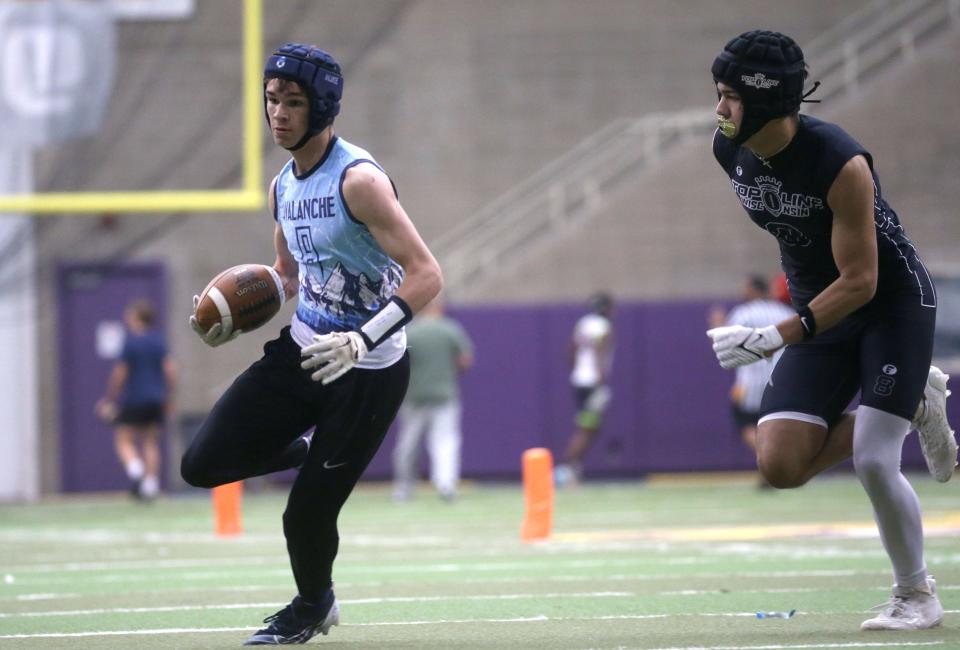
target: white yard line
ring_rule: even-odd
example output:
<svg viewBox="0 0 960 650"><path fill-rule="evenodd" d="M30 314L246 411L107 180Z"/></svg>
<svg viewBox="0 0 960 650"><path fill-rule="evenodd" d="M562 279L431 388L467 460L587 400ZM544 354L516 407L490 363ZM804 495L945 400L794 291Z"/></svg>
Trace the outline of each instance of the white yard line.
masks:
<svg viewBox="0 0 960 650"><path fill-rule="evenodd" d="M580 592L578 593L533 593L455 596L389 597L354 599L338 599L341 605L358 605L396 603L443 602L459 600L478 601L537 599L590 598L615 598L636 597L634 592ZM101 608L78 610L63 610L32 612L0 612L0 618L75 616L138 613L156 613L182 611L226 610L245 609L277 609L285 606L286 602L269 602L265 603L237 603L210 605L189 605L177 606Z"/></svg>
<svg viewBox="0 0 960 650"><path fill-rule="evenodd" d="M576 576L560 575L546 577L464 580L470 584L521 583L566 582L597 582L596 578L588 576ZM174 593L178 594L215 591L226 592L247 592L276 591L282 588L277 586L259 585L209 588L195 587L157 591L153 593ZM91 597L91 594L69 593L36 593L4 598L0 597L0 601L30 601L65 600ZM732 591L737 594L783 594L816 593L823 588L803 587L785 588L758 588L754 589L738 588ZM675 596L679 597L713 595L731 592L718 589L683 589L647 592L643 592L643 596ZM399 602L421 600L440 600L448 598L444 596L418 598L411 597L341 600L341 602L359 603L372 602ZM620 575L616 576L605 576L602 580L622 582L650 579L648 575ZM889 586L867 586L865 587L846 587L847 590L889 592ZM490 596L465 596L464 598L486 599L511 598L521 598L527 595L492 595ZM354 583L338 580L337 585L342 588L369 587L372 583ZM951 591L960 590L960 585L938 585L938 591ZM634 592L600 592L607 597L632 595ZM0 613L0 617L25 614ZM29 615L53 615L48 613L37 613Z"/></svg>
<svg viewBox="0 0 960 650"><path fill-rule="evenodd" d="M912 642L855 642L808 644L787 644L765 645L733 646L680 646L665 648L657 648L652 650L786 650L852 648L898 648L935 646L942 645L946 642L942 640L934 641ZM617 650L631 650L620 646Z"/></svg>
<svg viewBox="0 0 960 650"><path fill-rule="evenodd" d="M514 575L503 577L459 577L462 582L472 584L567 582L594 581L598 580L648 582L663 580L676 580L676 574L645 574L619 573L600 576L593 575L555 574L528 578ZM888 575L889 569L866 569L862 570L829 570L753 572L738 573L739 578L762 579L821 577L843 577ZM241 561L231 570L190 572L178 574L176 579L182 582L210 580L236 580ZM83 578L84 584L104 584L135 583L149 580L144 574L107 574L101 575L88 575ZM263 568L239 571L244 579L289 578L291 569L279 566L274 569ZM75 585L76 577L47 575L39 577L27 575L24 580L31 586ZM404 572L416 574L431 573L457 573L459 569L452 569L447 565L441 570L434 571L423 565L410 565L404 568ZM354 571L365 574L382 575L399 573L394 571L372 569L368 571L344 564L339 567L340 575L348 575ZM369 586L385 584L385 580L366 580L362 575L352 579L337 580L343 586ZM710 572L685 573L685 579L730 579L730 573ZM493 570L480 565L465 565L462 572ZM549 566L532 562L528 564L517 564L516 568L525 567L544 568ZM266 585L263 589L282 588L279 584L274 586ZM241 587L232 587L228 590L241 590ZM602 564L594 568L605 568ZM549 567L559 566L551 563ZM0 597L0 602L7 599Z"/></svg>
<svg viewBox="0 0 960 650"><path fill-rule="evenodd" d="M220 566L286 566L286 559L281 552L267 554L203 557L169 557L170 549L161 547L157 552L168 557L113 558L101 556L99 561L24 561L14 564L0 564L0 574L38 574L64 572L88 572L110 570L209 568ZM501 557L506 554L519 556L517 561L528 565L532 560L522 558L521 547L514 541L485 542L482 549L470 544L465 545L439 537L422 536L415 538L396 537L383 539L379 547L369 536L358 536L364 540L357 552L356 540L348 540L352 550L340 558L340 566L377 562L371 571L402 571L403 567L381 568L396 556L398 562L403 558L397 554L409 548L412 541L421 551L425 545L432 548L431 555L440 571L455 569L462 558L487 557ZM761 542L711 544L685 543L686 555L659 558L660 564L681 565L720 563L726 557L772 557L786 560L827 559L872 559L885 557L881 548L846 548L813 544L772 544ZM537 547L539 559L563 556L567 562L589 554L606 554L644 550L676 552L675 543L666 544L672 548L661 548L662 543L608 543L600 542L569 544L547 542ZM960 564L960 554L929 552L927 561L936 566ZM221 545L233 545L235 540L218 540ZM243 549L258 550L249 546L233 547L238 551ZM433 546L439 542L447 545L443 548ZM441 567L444 558L450 561Z"/></svg>
<svg viewBox="0 0 960 650"><path fill-rule="evenodd" d="M266 556L236 556L201 558L125 560L45 563L14 565L4 565L0 570L10 574L27 574L116 570L167 569L192 568L196 567L250 565L261 566L286 564L287 558L279 555L268 555Z"/></svg>
<svg viewBox="0 0 960 650"><path fill-rule="evenodd" d="M359 605L400 603L445 602L458 600L479 601L500 601L529 599L600 598L625 598L638 597L635 592L573 592L502 594L490 594L455 596L385 597L338 600L343 605ZM247 609L273 609L282 607L287 603L277 602L245 603L232 603L209 605L185 605L146 607L126 607L44 611L38 612L0 612L0 618L26 618L72 616L95 616L114 614L147 613L165 613L183 611L230 610ZM752 612L720 612L720 613L628 615L593 616L590 620L634 619L659 618L668 616L751 617L756 615ZM676 595L705 594L714 592L662 592L652 595ZM786 593L794 590L755 590L760 593ZM947 610L947 613L958 613L960 610ZM796 591L814 591L808 589Z"/></svg>
<svg viewBox="0 0 960 650"><path fill-rule="evenodd" d="M34 528L0 528L0 543L60 543L66 538L74 544L109 545L132 544L184 544L188 545L205 544L221 545L225 543L243 546L254 544L284 544L283 532L267 533L246 533L226 539L213 533L196 533L149 531L126 531L114 529ZM428 546L445 547L456 543L456 539L445 536L410 533L410 535L387 535L357 534L344 536L351 546L370 547L419 547Z"/></svg>
<svg viewBox="0 0 960 650"><path fill-rule="evenodd" d="M712 614L695 613L691 614L664 614L582 617L556 617L542 616L489 619L458 619L420 620L345 624L340 627L366 627L471 624L514 623L534 623L566 621L639 620L660 619L678 617L701 617L723 616L752 617L756 614L746 613ZM215 633L249 631L256 627L220 627L218 628L162 628L139 630L125 630L31 633L0 635L0 639L57 638L68 638L129 635L134 636L173 634ZM896 648L922 646L943 645L943 640L923 642L864 642L812 644L791 644L740 646L679 646L668 648L659 648L655 650L792 650L824 648L892 647Z"/></svg>
<svg viewBox="0 0 960 650"><path fill-rule="evenodd" d="M640 524L630 528L606 528L601 525L592 530L559 531L540 545L553 546L602 544L613 542L627 543L756 541L775 539L857 539L879 537L873 521L838 521L758 524L744 523L727 526L677 526L651 527ZM0 543L39 542L59 543L66 538L75 544L114 545L125 543L154 544L223 544L225 540L212 533L195 533L136 530L14 527L0 529ZM448 548L452 546L487 546L487 541L464 544L454 535L412 533L388 536L361 533L345 536L343 541L352 547L422 548L427 547ZM960 533L960 516L953 510L930 512L923 518L926 537L954 536ZM226 541L236 545L284 542L280 533L246 533ZM614 516L599 517L598 521L607 522L618 517Z"/></svg>
<svg viewBox="0 0 960 650"><path fill-rule="evenodd" d="M722 561L724 558L694 556L654 559L642 557L631 557L620 559L570 557L566 558L555 556L535 557L497 562L432 562L428 563L402 562L383 564L363 564L348 558L341 558L339 565L341 571L372 574L393 573L445 573L503 571L534 568L596 568L653 564L693 564ZM26 564L20 565L0 565L0 573L25 575L64 572L88 572L117 570L174 569L229 566L233 568L251 566L260 567L273 566L286 566L288 561L285 555L276 554L259 556L232 556L224 557L98 561Z"/></svg>
<svg viewBox="0 0 960 650"><path fill-rule="evenodd" d="M124 636L128 635L135 636L169 634L187 634L232 632L251 631L259 628L253 627L223 627L221 628L168 628L137 630L98 631L63 633L56 632L46 633L0 635L0 639L60 638L71 638L117 636Z"/></svg>

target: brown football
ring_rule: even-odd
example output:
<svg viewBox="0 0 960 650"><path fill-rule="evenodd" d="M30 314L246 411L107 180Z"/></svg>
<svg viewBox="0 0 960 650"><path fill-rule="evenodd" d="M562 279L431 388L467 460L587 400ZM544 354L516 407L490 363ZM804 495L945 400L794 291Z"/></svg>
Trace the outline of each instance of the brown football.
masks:
<svg viewBox="0 0 960 650"><path fill-rule="evenodd" d="M213 278L201 294L195 312L198 323L205 331L218 322L231 329L248 332L261 326L271 319L280 309L285 299L281 279L272 267L259 264L242 264L225 270Z"/></svg>

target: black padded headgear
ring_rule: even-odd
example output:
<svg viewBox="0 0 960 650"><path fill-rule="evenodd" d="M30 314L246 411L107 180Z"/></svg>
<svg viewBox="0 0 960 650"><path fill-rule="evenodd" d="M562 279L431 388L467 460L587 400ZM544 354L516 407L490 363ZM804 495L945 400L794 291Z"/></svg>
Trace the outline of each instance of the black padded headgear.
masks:
<svg viewBox="0 0 960 650"><path fill-rule="evenodd" d="M602 292L593 295L590 299L590 305L592 312L600 314L606 314L613 308L613 299L609 294Z"/></svg>
<svg viewBox="0 0 960 650"><path fill-rule="evenodd" d="M732 142L741 144L758 131L770 120L796 113L804 96L803 88L807 73L802 50L791 38L778 32L758 30L743 33L730 41L714 61L711 70L715 82L721 82L735 89L741 97L744 110L743 121Z"/></svg>
<svg viewBox="0 0 960 650"><path fill-rule="evenodd" d="M339 113L343 87L343 80L340 66L330 54L314 46L295 43L287 43L275 50L267 60L264 71L264 90L269 79L278 78L298 83L309 98L310 110L310 120L307 131L298 143L288 149L296 150L302 147L310 138L319 133L333 122L334 117ZM264 97L266 111L266 97ZM269 126L269 114L267 120Z"/></svg>

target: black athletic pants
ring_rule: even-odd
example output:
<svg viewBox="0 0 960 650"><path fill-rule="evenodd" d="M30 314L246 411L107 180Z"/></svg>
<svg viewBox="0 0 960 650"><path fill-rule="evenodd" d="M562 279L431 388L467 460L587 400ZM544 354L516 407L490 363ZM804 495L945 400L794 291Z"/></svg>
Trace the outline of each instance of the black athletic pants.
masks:
<svg viewBox="0 0 960 650"><path fill-rule="evenodd" d="M332 566L338 550L337 518L341 508L378 449L405 396L409 377L409 360L407 354L390 367L376 370L353 369L327 386L310 379L310 372L300 369L300 349L285 327L280 336L264 345L264 356L239 376L214 406L182 459L181 470L184 479L194 486L211 487L287 468L282 462L286 448L311 427L316 426L310 450L292 487L283 517L283 525L293 572L302 599L317 603L332 583Z"/></svg>

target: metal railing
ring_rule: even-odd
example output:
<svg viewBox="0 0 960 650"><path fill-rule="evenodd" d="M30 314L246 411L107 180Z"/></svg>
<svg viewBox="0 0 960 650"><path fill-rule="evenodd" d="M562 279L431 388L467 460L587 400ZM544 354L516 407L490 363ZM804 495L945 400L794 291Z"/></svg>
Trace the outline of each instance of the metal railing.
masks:
<svg viewBox="0 0 960 650"><path fill-rule="evenodd" d="M581 142L561 157L544 166L532 176L486 206L472 217L446 232L432 245L444 269L446 287L453 292L500 268L505 261L546 236L556 236L560 231L596 213L603 204L605 195L617 185L632 177L637 169L658 159L669 144L685 139L696 133L705 134L714 122L707 108L693 111L617 120Z"/></svg>
<svg viewBox="0 0 960 650"><path fill-rule="evenodd" d="M530 250L560 236L599 212L615 189L632 180L650 165L655 163L670 149L697 135L705 136L716 126L711 104L702 108L616 120L592 135L435 240L432 247L444 268L447 290L455 294L483 278L515 264ZM833 26L805 47L813 56L814 78L823 84L815 97L823 100L858 90L860 83L880 70L884 63L913 57L916 43L944 30L960 27L960 0L875 0Z"/></svg>
<svg viewBox="0 0 960 650"><path fill-rule="evenodd" d="M814 77L822 82L822 92L818 91L819 98L826 98L857 91L861 83L879 72L883 65L899 59L909 60L914 57L916 44L938 33L960 26L960 0L909 0L905 2L880 1L872 3L865 8L872 10L859 16L857 27L846 34L831 34L835 41L814 42L820 44L806 48L812 53L813 68L816 73Z"/></svg>

